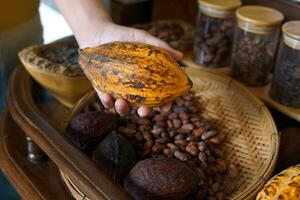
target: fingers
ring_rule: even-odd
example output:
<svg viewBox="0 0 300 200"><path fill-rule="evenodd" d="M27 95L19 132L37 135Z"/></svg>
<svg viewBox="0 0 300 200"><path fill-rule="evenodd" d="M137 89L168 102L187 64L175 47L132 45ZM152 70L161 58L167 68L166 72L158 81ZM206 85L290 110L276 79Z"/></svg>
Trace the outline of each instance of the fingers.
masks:
<svg viewBox="0 0 300 200"><path fill-rule="evenodd" d="M151 114L152 110L153 109L143 106L141 107L139 107L137 111L138 115L141 117L145 117Z"/></svg>
<svg viewBox="0 0 300 200"><path fill-rule="evenodd" d="M129 108L128 104L125 100L121 99L117 99L115 103L115 108L118 114L122 116L125 116L130 114L130 106Z"/></svg>
<svg viewBox="0 0 300 200"><path fill-rule="evenodd" d="M103 93L97 89L95 88L96 91L102 103L105 108L109 109L113 107L114 107L114 102L113 98L109 95L105 93Z"/></svg>

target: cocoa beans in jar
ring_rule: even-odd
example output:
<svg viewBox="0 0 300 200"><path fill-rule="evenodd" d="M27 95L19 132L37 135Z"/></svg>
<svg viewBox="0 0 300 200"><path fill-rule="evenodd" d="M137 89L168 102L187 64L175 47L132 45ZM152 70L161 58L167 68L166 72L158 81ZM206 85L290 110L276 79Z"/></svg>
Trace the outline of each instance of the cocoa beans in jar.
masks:
<svg viewBox="0 0 300 200"><path fill-rule="evenodd" d="M233 35L235 23L235 19L234 12L242 3L238 0L219 1L205 0L199 0L199 8L197 20L196 25L196 33L194 42L193 53L193 60L198 64L205 67L210 67L214 68L219 67L224 67L229 65Z"/></svg>

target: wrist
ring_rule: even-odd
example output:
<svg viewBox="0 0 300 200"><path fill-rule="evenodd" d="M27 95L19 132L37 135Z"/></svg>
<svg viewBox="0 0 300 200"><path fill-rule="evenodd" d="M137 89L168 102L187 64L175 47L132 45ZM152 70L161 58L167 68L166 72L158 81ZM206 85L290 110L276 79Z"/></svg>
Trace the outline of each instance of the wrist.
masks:
<svg viewBox="0 0 300 200"><path fill-rule="evenodd" d="M102 43L101 39L109 27L113 25L113 23L111 19L109 19L102 21L98 21L98 20L90 23L81 31L75 35L77 40L80 47L80 48L93 47L98 45Z"/></svg>

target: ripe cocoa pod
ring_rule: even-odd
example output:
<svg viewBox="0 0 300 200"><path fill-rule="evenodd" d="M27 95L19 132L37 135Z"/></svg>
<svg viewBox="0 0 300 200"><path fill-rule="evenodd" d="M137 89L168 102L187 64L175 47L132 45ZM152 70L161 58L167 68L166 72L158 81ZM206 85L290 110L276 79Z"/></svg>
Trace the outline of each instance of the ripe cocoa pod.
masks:
<svg viewBox="0 0 300 200"><path fill-rule="evenodd" d="M155 199L174 200L187 199L188 196L196 191L196 187L199 180L197 176L190 167L182 162L175 159L167 158L153 158L151 159L146 159L139 162L133 167L129 174L124 181L124 187L127 192L136 199Z"/></svg>
<svg viewBox="0 0 300 200"><path fill-rule="evenodd" d="M124 98L132 106L142 106L153 107L162 105L189 91L192 86L192 82L184 72L176 61L163 49L146 44L131 42L111 42L92 48L85 48L80 53L80 58L79 62L81 67L93 85L101 91L109 94L115 98Z"/></svg>

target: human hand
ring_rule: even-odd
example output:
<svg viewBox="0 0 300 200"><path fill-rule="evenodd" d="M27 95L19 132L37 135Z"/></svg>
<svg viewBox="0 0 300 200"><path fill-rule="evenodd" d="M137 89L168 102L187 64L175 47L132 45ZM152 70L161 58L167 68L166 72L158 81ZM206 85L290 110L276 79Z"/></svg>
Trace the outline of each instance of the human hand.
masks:
<svg viewBox="0 0 300 200"><path fill-rule="evenodd" d="M182 53L177 51L173 49L166 43L156 38L144 31L132 28L121 26L115 24L108 21L105 25L98 29L95 26L95 31L91 31L84 41L78 41L81 48L97 46L108 42L117 41L121 41L140 42L149 44L163 48L170 52L173 57L178 60L182 58ZM103 93L96 88L95 89L103 105L107 108L112 108L114 107L118 114L122 116L130 114L130 108L127 102L123 99L118 99L114 100L110 95ZM146 106L140 106L137 111L140 116L144 117L148 115L152 112L152 108L144 107ZM166 112L171 109L171 102L159 108Z"/></svg>

